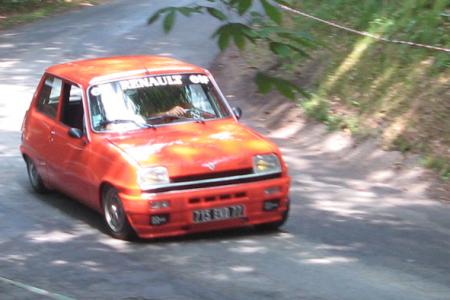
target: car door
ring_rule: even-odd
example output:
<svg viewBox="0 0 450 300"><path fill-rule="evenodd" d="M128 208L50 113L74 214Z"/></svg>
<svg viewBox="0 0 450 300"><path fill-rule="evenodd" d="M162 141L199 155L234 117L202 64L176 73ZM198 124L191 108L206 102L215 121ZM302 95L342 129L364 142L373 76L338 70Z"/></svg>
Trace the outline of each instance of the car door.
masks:
<svg viewBox="0 0 450 300"><path fill-rule="evenodd" d="M68 82L63 82L63 86L61 100L61 107L57 122L54 122L52 143L53 155L48 159L49 176L50 180L55 183L58 189L69 195L85 202L95 193L93 174L90 170L89 165L91 146L88 142L86 135L84 125L84 107L83 103L82 90L78 85ZM84 135L78 138L70 134L69 131L75 129Z"/></svg>
<svg viewBox="0 0 450 300"><path fill-rule="evenodd" d="M58 115L59 105L62 88L62 80L49 74L45 74L37 92L37 98L30 110L27 119L26 141L30 148L31 153L30 155L34 162L38 172L43 180L46 186L52 187L53 185L48 176L48 160L52 153L51 146L54 132L52 131Z"/></svg>

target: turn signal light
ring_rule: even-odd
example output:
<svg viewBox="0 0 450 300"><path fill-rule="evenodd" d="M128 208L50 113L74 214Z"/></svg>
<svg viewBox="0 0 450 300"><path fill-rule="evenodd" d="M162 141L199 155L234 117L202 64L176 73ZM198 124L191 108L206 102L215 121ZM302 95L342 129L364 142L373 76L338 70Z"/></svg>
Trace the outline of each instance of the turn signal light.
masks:
<svg viewBox="0 0 450 300"><path fill-rule="evenodd" d="M163 201L152 201L150 204L151 209L161 209L170 207L170 205L169 201L165 200L161 200Z"/></svg>
<svg viewBox="0 0 450 300"><path fill-rule="evenodd" d="M270 187L266 189L265 188L265 193L266 195L270 195L275 194L281 192L281 191L280 187L276 186L277 187Z"/></svg>

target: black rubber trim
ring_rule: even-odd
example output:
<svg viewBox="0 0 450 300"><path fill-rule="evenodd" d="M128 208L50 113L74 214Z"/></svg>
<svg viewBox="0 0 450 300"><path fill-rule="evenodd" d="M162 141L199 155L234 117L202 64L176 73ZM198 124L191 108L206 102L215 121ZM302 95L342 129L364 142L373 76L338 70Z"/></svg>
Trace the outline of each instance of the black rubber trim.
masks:
<svg viewBox="0 0 450 300"><path fill-rule="evenodd" d="M147 190L143 192L154 193L158 193L172 191L184 190L204 188L208 187L225 186L236 184L255 182L273 179L281 178L281 173L276 174L271 174L269 175L250 178L244 178L226 181L225 179L221 182L214 182L194 183L186 185L178 186L169 186Z"/></svg>

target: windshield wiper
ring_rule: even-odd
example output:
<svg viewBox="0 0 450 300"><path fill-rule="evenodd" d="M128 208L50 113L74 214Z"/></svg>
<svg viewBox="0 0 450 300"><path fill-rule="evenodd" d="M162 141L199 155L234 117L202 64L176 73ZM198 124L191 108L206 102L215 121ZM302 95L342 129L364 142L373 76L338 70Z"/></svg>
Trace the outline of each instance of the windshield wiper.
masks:
<svg viewBox="0 0 450 300"><path fill-rule="evenodd" d="M191 119L194 119L195 122L203 124L205 123L205 119L203 117L199 116L196 116Z"/></svg>
<svg viewBox="0 0 450 300"><path fill-rule="evenodd" d="M195 122L204 124L205 123L205 119L202 116L203 113L205 113L204 111L194 107L189 109L188 110L190 114L191 114L192 118Z"/></svg>
<svg viewBox="0 0 450 300"><path fill-rule="evenodd" d="M135 120L129 119L115 119L113 120L105 120L100 123L100 126L104 127L105 126L111 124L131 123L133 123L139 127L142 128L154 128L154 125L146 123L140 123Z"/></svg>

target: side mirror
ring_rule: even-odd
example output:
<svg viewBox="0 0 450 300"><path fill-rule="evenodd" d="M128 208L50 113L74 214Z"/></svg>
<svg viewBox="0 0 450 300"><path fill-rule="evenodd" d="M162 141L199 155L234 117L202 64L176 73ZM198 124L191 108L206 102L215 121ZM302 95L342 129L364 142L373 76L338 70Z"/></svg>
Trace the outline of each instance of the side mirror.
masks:
<svg viewBox="0 0 450 300"><path fill-rule="evenodd" d="M68 134L69 136L77 139L81 139L83 137L83 133L82 130L81 130L77 128L70 128L68 132Z"/></svg>
<svg viewBox="0 0 450 300"><path fill-rule="evenodd" d="M240 119L242 116L242 109L239 107L232 107L233 114L235 115L237 119Z"/></svg>

